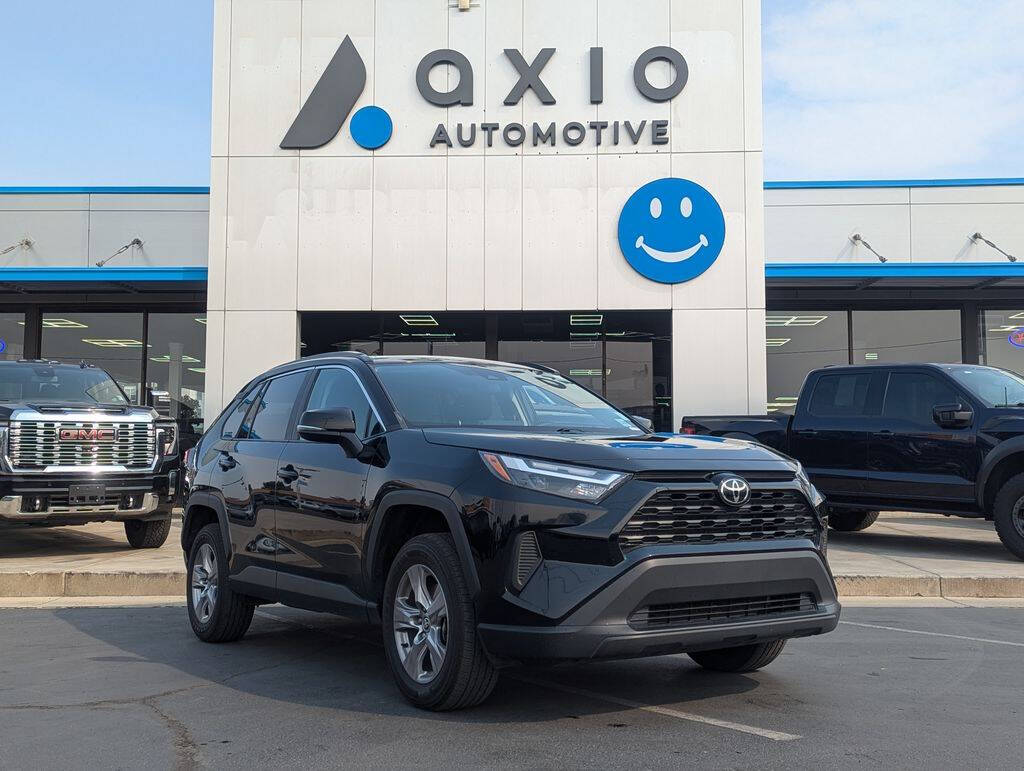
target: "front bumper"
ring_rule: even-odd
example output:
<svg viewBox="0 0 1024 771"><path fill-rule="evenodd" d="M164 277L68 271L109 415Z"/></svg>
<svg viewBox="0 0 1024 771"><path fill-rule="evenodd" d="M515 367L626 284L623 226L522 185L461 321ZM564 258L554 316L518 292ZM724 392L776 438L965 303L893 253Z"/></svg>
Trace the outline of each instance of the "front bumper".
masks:
<svg viewBox="0 0 1024 771"><path fill-rule="evenodd" d="M570 660L648 656L742 645L825 633L837 627L840 611L834 583L821 555L811 548L787 551L655 557L640 561L585 600L560 623L548 626L481 624L477 627L485 649L497 660ZM743 617L722 615L713 620L692 619L685 623L660 626L637 626L635 612L644 607L682 607L690 603L729 602L737 599L787 596L810 595L814 606L798 612L753 614ZM543 565L529 583L554 579Z"/></svg>
<svg viewBox="0 0 1024 771"><path fill-rule="evenodd" d="M23 512L23 496L18 495L0 497L0 521L19 523L38 524L43 523L56 525L87 521L120 520L146 518L158 509L159 499L156 493L147 492L142 494L142 500L140 506L133 508L121 508L117 503L50 506L44 512Z"/></svg>

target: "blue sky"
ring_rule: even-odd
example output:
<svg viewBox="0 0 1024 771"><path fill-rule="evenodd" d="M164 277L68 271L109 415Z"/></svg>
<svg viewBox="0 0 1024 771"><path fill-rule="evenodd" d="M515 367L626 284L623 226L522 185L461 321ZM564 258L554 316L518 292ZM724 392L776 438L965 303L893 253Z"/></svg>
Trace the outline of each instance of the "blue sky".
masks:
<svg viewBox="0 0 1024 771"><path fill-rule="evenodd" d="M853 179L1024 176L1024 45L1024 5L1018 0L764 0L765 175L767 179ZM3 5L4 43L2 50L4 115L0 128L0 185L208 185L212 0L6 0Z"/></svg>

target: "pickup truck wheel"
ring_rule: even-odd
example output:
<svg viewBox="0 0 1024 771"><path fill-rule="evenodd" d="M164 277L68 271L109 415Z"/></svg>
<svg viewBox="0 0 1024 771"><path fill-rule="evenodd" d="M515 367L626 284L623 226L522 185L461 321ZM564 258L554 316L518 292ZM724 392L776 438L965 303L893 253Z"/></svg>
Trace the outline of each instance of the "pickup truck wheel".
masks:
<svg viewBox="0 0 1024 771"><path fill-rule="evenodd" d="M148 548L158 548L164 544L170 531L171 522L169 517L165 519L145 521L141 520L126 520L124 524L127 540L132 547L137 549Z"/></svg>
<svg viewBox="0 0 1024 771"><path fill-rule="evenodd" d="M218 523L213 523L202 528L193 542L188 558L186 595L189 620L195 635L205 642L218 643L239 640L250 627L256 604L249 598L233 591L227 582L227 560Z"/></svg>
<svg viewBox="0 0 1024 771"><path fill-rule="evenodd" d="M1018 474L1007 481L999 490L995 499L993 512L996 531L1004 546L1015 556L1020 559L1024 559L1024 474Z"/></svg>
<svg viewBox="0 0 1024 771"><path fill-rule="evenodd" d="M445 711L475 706L488 697L497 682L497 673L484 652L477 637L475 610L452 538L446 534L433 533L414 537L401 548L389 570L381 615L386 656L400 691L414 706L435 711Z"/></svg>
<svg viewBox="0 0 1024 771"><path fill-rule="evenodd" d="M715 671L737 673L751 672L766 666L777 658L781 653L787 640L777 640L771 642L693 652L689 653L690 658L702 667Z"/></svg>
<svg viewBox="0 0 1024 771"><path fill-rule="evenodd" d="M867 511L832 509L829 512L829 525L831 529L843 532L861 531L872 525L878 519L879 511Z"/></svg>

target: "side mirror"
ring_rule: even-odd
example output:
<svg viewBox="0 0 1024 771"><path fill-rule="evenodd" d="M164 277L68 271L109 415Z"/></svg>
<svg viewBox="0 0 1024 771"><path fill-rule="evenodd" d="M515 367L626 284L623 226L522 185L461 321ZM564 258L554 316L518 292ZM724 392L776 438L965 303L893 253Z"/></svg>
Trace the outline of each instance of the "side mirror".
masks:
<svg viewBox="0 0 1024 771"><path fill-rule="evenodd" d="M297 429L301 438L308 441L339 444L347 454L354 457L359 455L363 449L363 444L357 434L356 422L353 410L348 407L338 409L323 409L306 411L300 419Z"/></svg>
<svg viewBox="0 0 1024 771"><path fill-rule="evenodd" d="M973 419L973 412L970 407L959 403L945 404L933 406L933 417L935 422L940 426L946 428L964 428L970 426Z"/></svg>
<svg viewBox="0 0 1024 771"><path fill-rule="evenodd" d="M653 421L646 417L635 415L630 415L632 420L648 433L654 433L654 428Z"/></svg>

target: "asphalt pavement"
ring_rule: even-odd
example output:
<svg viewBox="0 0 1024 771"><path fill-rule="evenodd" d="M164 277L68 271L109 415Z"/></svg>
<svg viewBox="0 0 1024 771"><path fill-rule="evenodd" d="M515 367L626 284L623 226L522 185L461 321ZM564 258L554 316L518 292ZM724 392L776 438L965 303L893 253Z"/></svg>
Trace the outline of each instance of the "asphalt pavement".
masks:
<svg viewBox="0 0 1024 771"><path fill-rule="evenodd" d="M758 674L728 675L702 671L683 656L534 669L506 670L493 696L481 708L438 715L414 710L401 699L388 673L376 630L333 617L274 606L259 609L249 634L239 644L205 645L192 636L183 607L0 609L0 768L250 768L523 766L528 767L655 767L691 765L707 768L827 766L843 768L1020 768L1024 751L1024 610L997 608L847 608L836 633L791 642L779 660Z"/></svg>

